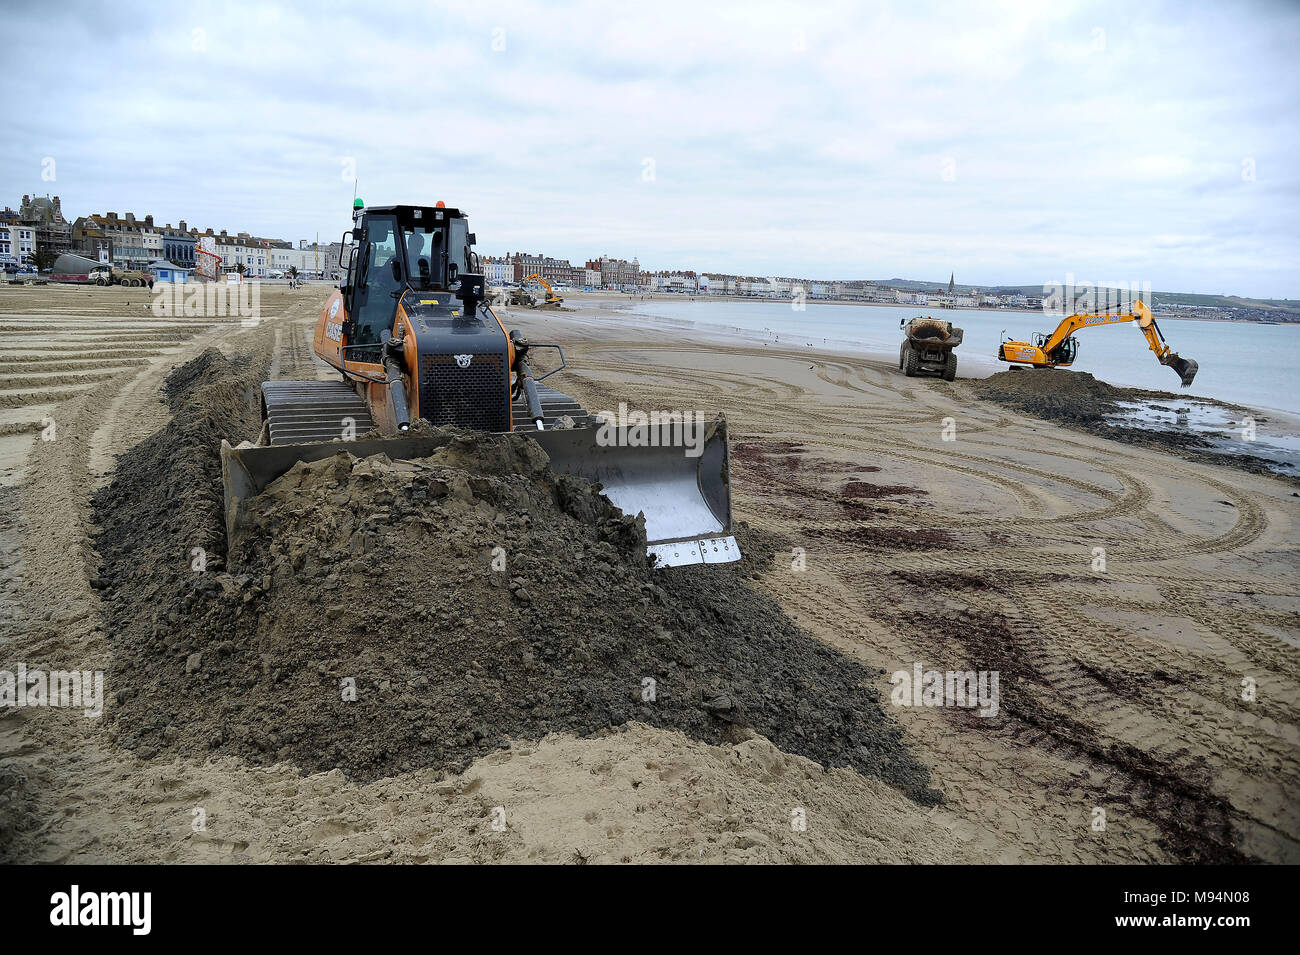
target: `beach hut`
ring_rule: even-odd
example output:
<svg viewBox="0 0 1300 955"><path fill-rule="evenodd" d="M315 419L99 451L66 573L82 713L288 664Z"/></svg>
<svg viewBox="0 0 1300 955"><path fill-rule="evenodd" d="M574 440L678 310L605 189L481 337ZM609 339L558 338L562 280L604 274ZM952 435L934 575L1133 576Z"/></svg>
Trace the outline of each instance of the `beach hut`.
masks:
<svg viewBox="0 0 1300 955"><path fill-rule="evenodd" d="M188 275L192 270L175 264L169 261L159 260L153 260L149 267L153 274L155 282L168 282L178 284L183 284L187 281Z"/></svg>

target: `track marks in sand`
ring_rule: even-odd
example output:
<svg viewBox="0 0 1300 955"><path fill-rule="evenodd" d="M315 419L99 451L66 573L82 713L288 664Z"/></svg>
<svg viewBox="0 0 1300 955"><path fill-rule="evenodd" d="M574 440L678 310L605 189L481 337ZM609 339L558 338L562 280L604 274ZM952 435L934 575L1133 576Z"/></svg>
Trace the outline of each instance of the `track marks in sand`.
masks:
<svg viewBox="0 0 1300 955"><path fill-rule="evenodd" d="M732 428L735 513L805 549L808 570L792 574L788 555L763 583L814 635L888 673L914 662L982 670L999 646L969 644L918 622L936 614L963 618L973 633L995 620L1016 652L1001 662L1025 684L1007 714L995 722L955 719L952 711L904 708L899 715L948 796L952 830L1000 858L1126 862L1250 858L1300 862L1300 816L1290 795L1300 781L1300 616L1252 602L1252 595L1287 594L1300 564L1296 546L1273 528L1272 516L1287 496L1271 478L1242 477L1005 413L941 382L905 379L885 363L761 349L733 349L728 360L706 345L637 343L638 369L618 347L597 343L571 348L577 398L615 404L726 410ZM932 493L846 502L840 490L850 480L914 486ZM1244 677L1255 678L1267 699L1249 705L1239 698ZM765 442L780 450L776 468L735 446L761 448ZM1094 807L1107 808L1111 826L1102 834L1089 827ZM1207 636L1203 646L1181 645L1175 637L1192 626ZM1097 618L1091 607L1134 608L1134 617ZM735 385L747 361L762 384L750 390ZM955 419L957 441L940 441L944 417ZM1209 596L1217 590L1236 594L1230 610ZM1212 517L1189 529L1188 506ZM1094 547L1105 548L1106 570L1093 570ZM934 581L926 587L895 578L900 573Z"/></svg>

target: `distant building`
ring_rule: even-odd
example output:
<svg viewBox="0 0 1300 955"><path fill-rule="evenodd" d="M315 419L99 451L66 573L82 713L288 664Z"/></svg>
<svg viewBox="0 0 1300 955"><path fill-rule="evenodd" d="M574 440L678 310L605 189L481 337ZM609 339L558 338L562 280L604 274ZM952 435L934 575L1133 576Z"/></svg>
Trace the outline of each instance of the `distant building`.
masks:
<svg viewBox="0 0 1300 955"><path fill-rule="evenodd" d="M724 295L735 294L735 276L718 273L700 273L698 280L698 291L703 294L718 295Z"/></svg>
<svg viewBox="0 0 1300 955"><path fill-rule="evenodd" d="M59 196L34 197L24 195L19 210L19 220L33 231L36 248L60 254L73 250L72 224L65 219L61 210L61 202Z"/></svg>
<svg viewBox="0 0 1300 955"><path fill-rule="evenodd" d="M291 268L296 269L298 274L307 275L319 274L327 277L337 269L337 254L331 260L331 245L322 245L302 239L296 248L287 242L270 241L267 250L267 270L288 273Z"/></svg>
<svg viewBox="0 0 1300 955"><path fill-rule="evenodd" d="M490 285L500 286L512 281L510 264L506 259L488 256L483 258L482 264L485 281Z"/></svg>
<svg viewBox="0 0 1300 955"><path fill-rule="evenodd" d="M602 286L609 289L637 288L640 284L640 264L635 258L630 262L604 255L597 259L587 261L584 269L600 272Z"/></svg>
<svg viewBox="0 0 1300 955"><path fill-rule="evenodd" d="M197 232L188 229L185 220L180 220L179 227L174 229L169 223L163 227L161 231L163 242L163 259L187 269L194 269L196 261Z"/></svg>
<svg viewBox="0 0 1300 955"><path fill-rule="evenodd" d="M130 211L121 219L115 212L78 218L72 225L73 249L86 257L101 261L106 261L123 268L133 269L146 268L152 261L165 258L162 232L155 228L152 214L138 220Z"/></svg>
<svg viewBox="0 0 1300 955"><path fill-rule="evenodd" d="M19 221L18 214L7 207L0 216L0 265L12 264L17 265L24 264L28 255L36 250L36 229Z"/></svg>
<svg viewBox="0 0 1300 955"><path fill-rule="evenodd" d="M532 274L537 274L552 285L560 284L573 285L581 278L582 269L576 269L568 261L545 256L540 253L534 254L516 252L509 256L508 281L519 283Z"/></svg>
<svg viewBox="0 0 1300 955"><path fill-rule="evenodd" d="M231 237L225 229L215 234L209 229L206 233L214 238L213 252L221 256L221 270L225 273L242 271L248 278L263 278L271 268L268 264L272 240L256 238L243 232Z"/></svg>
<svg viewBox="0 0 1300 955"><path fill-rule="evenodd" d="M689 271L660 271L653 273L641 272L644 281L644 286L651 291L662 291L682 293L695 293L698 289L696 273Z"/></svg>

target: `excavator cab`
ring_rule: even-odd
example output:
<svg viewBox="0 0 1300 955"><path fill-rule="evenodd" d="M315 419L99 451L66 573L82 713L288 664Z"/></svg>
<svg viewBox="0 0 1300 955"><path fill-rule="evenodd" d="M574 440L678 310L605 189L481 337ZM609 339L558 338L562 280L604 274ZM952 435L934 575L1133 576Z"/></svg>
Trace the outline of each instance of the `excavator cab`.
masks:
<svg viewBox="0 0 1300 955"><path fill-rule="evenodd" d="M1070 336L1059 342L1056 346L1046 353L1051 364L1057 366L1068 366L1072 364L1077 356L1079 344L1076 336ZM1050 336L1046 333L1035 333L1035 345L1040 349L1045 349L1048 344Z"/></svg>

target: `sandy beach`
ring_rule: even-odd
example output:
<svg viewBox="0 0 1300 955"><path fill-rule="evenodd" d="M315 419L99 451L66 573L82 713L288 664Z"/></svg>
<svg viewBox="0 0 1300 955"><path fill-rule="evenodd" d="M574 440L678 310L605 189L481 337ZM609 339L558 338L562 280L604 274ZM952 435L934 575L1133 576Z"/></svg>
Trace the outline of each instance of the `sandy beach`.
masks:
<svg viewBox="0 0 1300 955"><path fill-rule="evenodd" d="M571 312L499 309L506 326L564 347L570 368L547 381L592 409L724 411L730 426L734 518L776 545L751 582L811 637L875 673L874 689L943 801L924 806L878 778L821 766L751 731L719 746L634 720L603 733L515 740L451 774L421 768L359 783L338 770L307 774L289 761L260 766L229 755L143 756L119 746L111 722L56 709L0 709L0 859L49 862L516 861L575 862L979 862L1124 863L1300 861L1300 543L1300 498L1291 482L1118 443L1008 411L976 397L971 382L904 378L890 356L851 356L744 340L729 343L658 325L644 328L600 297L584 297ZM263 289L261 321L149 318L139 290L0 287L4 486L0 488L0 663L106 670L106 711L118 705L112 633L101 599L90 495L110 479L115 458L167 423L170 413L158 390L166 374L212 345L226 355L267 354L271 378L317 378L309 337L326 288ZM953 707L891 705L891 673L922 669L999 672L1001 700L995 717ZM57 440L42 440L38 422L57 421ZM509 827L493 829L495 808L504 806Z"/></svg>

